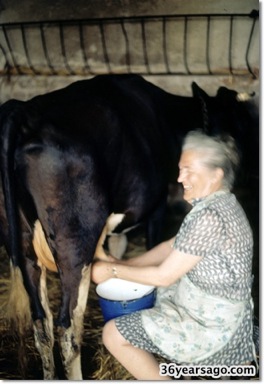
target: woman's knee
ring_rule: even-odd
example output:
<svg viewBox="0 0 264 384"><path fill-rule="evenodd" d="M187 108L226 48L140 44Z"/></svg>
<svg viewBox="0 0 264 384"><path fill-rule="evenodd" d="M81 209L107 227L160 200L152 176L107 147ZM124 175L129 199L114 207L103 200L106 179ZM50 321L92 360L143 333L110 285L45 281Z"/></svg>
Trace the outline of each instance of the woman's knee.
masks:
<svg viewBox="0 0 264 384"><path fill-rule="evenodd" d="M117 328L114 320L109 320L105 325L103 329L102 337L103 343L106 347L108 349L112 349L112 347L122 346L123 345L127 343L126 341L120 333Z"/></svg>

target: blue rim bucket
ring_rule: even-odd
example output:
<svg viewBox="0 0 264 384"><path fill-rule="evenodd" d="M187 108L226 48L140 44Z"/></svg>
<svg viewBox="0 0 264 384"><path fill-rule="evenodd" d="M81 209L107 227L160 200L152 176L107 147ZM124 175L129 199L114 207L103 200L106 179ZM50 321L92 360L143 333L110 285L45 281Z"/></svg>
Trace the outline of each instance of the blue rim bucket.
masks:
<svg viewBox="0 0 264 384"><path fill-rule="evenodd" d="M133 312L145 309L152 308L154 304L156 296L156 290L154 289L153 291L143 297L131 300L111 300L103 298L99 296L99 302L103 316L105 322L106 322L114 318L129 314Z"/></svg>

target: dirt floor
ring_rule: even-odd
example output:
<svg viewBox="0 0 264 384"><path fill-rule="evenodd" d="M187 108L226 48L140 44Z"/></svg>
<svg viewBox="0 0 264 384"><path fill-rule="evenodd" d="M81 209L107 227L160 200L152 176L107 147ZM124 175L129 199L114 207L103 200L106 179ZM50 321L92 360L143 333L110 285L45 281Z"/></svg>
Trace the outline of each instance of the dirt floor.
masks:
<svg viewBox="0 0 264 384"><path fill-rule="evenodd" d="M82 349L82 367L84 380L91 380L95 379L106 380L128 380L132 379L127 373L106 351L102 345L101 340L101 332L103 324L103 320L99 306L98 299L95 292L95 286L92 284L89 295L84 325L84 337ZM0 379L4 380L18 380L22 379L21 373L18 368L18 341L10 332L5 322L4 304L7 297L7 293L9 282L9 262L4 249L0 248L0 255L1 268L0 277ZM253 230L255 243L254 254L253 272L255 276L252 293L255 307L255 313L256 321L259 317L259 212L259 207L258 198L252 196L251 192L244 190L235 191L240 202L245 210ZM28 380L43 380L40 359L35 349L32 334L29 334L25 341L26 347L25 355L28 360L28 366L24 378ZM186 213L181 205L172 205L168 210L164 227L163 239L171 237L176 233ZM132 257L137 254L144 252L145 248L145 242L144 233L140 229L129 235L128 250L127 248L126 257ZM60 288L58 279L55 273L48 273L48 283L50 303L55 316L60 302ZM54 352L55 359L58 370L58 379L65 379L61 366L57 343ZM258 376L253 379L258 380Z"/></svg>

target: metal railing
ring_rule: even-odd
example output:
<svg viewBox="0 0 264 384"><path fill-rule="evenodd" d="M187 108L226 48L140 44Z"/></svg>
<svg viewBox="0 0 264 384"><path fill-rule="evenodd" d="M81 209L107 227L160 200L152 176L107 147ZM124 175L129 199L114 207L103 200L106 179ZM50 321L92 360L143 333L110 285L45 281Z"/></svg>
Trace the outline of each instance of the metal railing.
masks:
<svg viewBox="0 0 264 384"><path fill-rule="evenodd" d="M259 12L254 10L249 14L226 14L172 15L133 17L102 18L98 19L45 21L0 24L0 75L6 75L93 75L101 73L136 73L144 75L240 75L250 74L254 78L258 77L259 63Z"/></svg>

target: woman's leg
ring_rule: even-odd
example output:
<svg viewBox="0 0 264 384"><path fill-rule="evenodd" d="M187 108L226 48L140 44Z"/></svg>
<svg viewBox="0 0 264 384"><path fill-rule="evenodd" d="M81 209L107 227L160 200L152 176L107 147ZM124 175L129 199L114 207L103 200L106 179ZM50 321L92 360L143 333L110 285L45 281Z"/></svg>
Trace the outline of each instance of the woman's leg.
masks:
<svg viewBox="0 0 264 384"><path fill-rule="evenodd" d="M142 380L170 380L170 377L162 376L159 375L159 365L157 361L152 354L147 351L137 348L132 345L121 335L116 326L114 320L110 320L104 327L103 332L103 342L106 347L113 356L121 363L124 368L128 370L135 379Z"/></svg>

